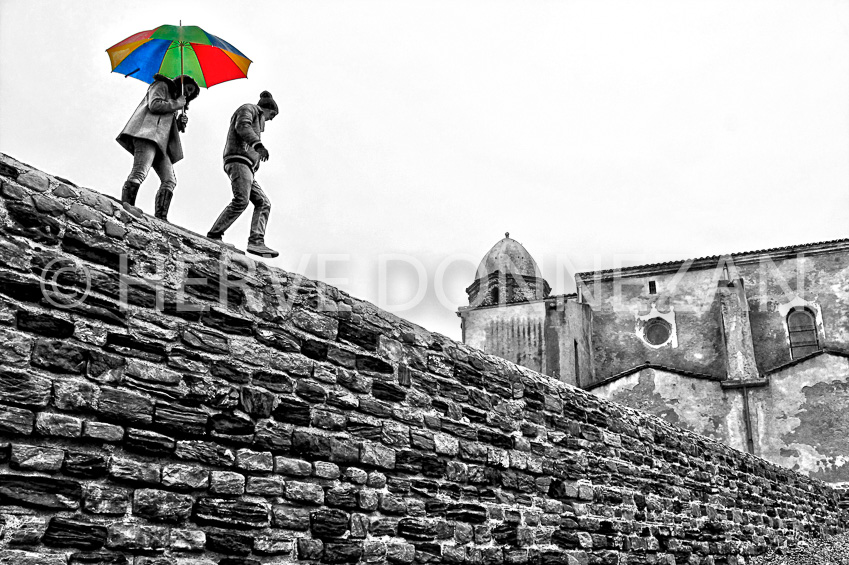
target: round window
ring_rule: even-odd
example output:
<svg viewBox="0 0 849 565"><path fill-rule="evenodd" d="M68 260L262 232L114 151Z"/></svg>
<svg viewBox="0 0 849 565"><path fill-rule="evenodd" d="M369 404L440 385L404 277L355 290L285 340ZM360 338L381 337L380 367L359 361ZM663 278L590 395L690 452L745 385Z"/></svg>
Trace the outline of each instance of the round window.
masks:
<svg viewBox="0 0 849 565"><path fill-rule="evenodd" d="M644 329L645 340L650 344L656 346L662 345L668 341L671 336L672 329L670 324L665 320L661 318L653 318L647 322Z"/></svg>

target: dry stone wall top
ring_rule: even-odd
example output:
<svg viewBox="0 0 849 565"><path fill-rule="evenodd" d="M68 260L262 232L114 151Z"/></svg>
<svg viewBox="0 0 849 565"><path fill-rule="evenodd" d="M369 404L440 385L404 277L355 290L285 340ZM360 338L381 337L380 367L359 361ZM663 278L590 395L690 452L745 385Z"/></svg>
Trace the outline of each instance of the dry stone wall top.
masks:
<svg viewBox="0 0 849 565"><path fill-rule="evenodd" d="M736 563L806 532L838 532L848 526L837 493L819 482L426 331L329 286L259 263L205 238L125 208L111 198L0 155L0 565L208 565L239 565L294 562L347 563L526 565L645 563Z"/></svg>

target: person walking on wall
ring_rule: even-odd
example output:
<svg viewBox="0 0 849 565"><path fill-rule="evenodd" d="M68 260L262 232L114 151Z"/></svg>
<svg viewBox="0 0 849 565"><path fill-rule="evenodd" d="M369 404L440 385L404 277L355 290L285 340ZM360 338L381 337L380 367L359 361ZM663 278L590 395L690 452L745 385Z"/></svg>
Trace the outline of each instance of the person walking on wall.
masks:
<svg viewBox="0 0 849 565"><path fill-rule="evenodd" d="M237 109L231 118L223 156L224 169L230 180L233 194L232 200L221 213L208 233L208 237L215 240L222 240L223 234L247 208L249 201L254 206L247 249L249 253L269 257L276 257L279 253L265 245L264 240L266 227L271 207L270 201L255 179L255 174L259 167L260 163L269 160L269 153L261 141L261 134L264 130L266 122L273 120L278 113L278 107L269 91L263 91L257 104L244 104Z"/></svg>
<svg viewBox="0 0 849 565"><path fill-rule="evenodd" d="M188 107L189 102L198 96L200 89L195 80L185 74L173 79L157 73L145 96L118 137L117 142L133 155L133 167L122 189L121 201L134 206L139 188L152 166L160 179L160 186L155 198L155 217L166 221L176 182L173 164L184 158L179 133L185 130L189 118L184 112L178 116L177 111Z"/></svg>

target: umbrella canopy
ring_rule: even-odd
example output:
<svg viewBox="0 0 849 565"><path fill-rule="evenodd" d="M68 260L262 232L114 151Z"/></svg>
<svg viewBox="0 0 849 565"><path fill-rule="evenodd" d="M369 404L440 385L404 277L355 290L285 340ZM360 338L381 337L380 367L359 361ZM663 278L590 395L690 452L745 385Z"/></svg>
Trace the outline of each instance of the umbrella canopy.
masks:
<svg viewBox="0 0 849 565"><path fill-rule="evenodd" d="M196 26L181 26L163 25L154 29L137 33L107 49L113 72L131 76L149 84L153 82L153 76L158 73L172 78L184 73L195 79L199 86L207 88L226 81L247 77L248 69L252 61L230 44Z"/></svg>

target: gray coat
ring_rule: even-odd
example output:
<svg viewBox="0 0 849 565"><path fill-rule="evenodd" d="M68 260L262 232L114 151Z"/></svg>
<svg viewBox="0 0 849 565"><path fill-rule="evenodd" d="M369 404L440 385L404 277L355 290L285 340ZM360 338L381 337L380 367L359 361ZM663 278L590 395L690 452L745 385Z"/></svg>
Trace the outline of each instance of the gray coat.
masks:
<svg viewBox="0 0 849 565"><path fill-rule="evenodd" d="M224 152L224 164L232 162L241 162L251 167L254 172L259 169L260 161L256 148L261 142L261 134L264 130L265 124L265 119L262 109L254 104L244 104L238 108L231 118L226 140Z"/></svg>
<svg viewBox="0 0 849 565"><path fill-rule="evenodd" d="M155 81L149 88L145 96L118 137L117 142L131 153L134 153L134 138L146 139L154 142L162 153L168 155L173 164L184 158L176 118L176 113L181 107L175 98L171 80L160 75L155 75Z"/></svg>

